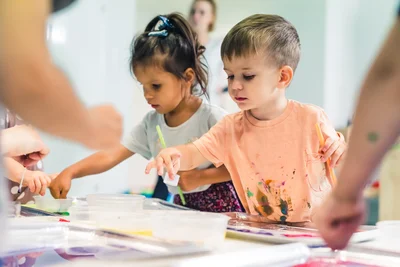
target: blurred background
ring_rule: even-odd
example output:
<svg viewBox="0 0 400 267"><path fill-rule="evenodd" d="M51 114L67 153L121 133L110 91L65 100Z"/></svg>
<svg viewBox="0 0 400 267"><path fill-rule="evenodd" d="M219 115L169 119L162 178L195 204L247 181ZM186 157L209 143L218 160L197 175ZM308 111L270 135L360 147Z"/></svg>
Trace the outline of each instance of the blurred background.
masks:
<svg viewBox="0 0 400 267"><path fill-rule="evenodd" d="M302 56L292 84L287 91L288 97L303 102L315 104L324 108L337 129L345 127L352 114L355 98L363 78L385 35L394 19L398 0L249 0L245 1L217 0L217 13L215 29L211 34L215 38L222 38L232 26L247 16L257 13L268 13L281 15L293 23L299 33L302 45ZM55 63L66 72L80 97L88 106L104 103L113 103L123 115L125 134L129 132L134 125L140 122L145 114L150 110L142 94L142 90L131 75L128 64L130 42L139 31L143 31L147 23L156 15L177 12L189 16L192 0L80 0L66 10L55 14L48 20L47 41ZM75 180L70 192L70 196L78 196L98 192L108 193L129 191L135 193L152 191L156 178L155 174L145 175L144 170L147 161L139 156L135 156L108 172L81 180ZM50 147L52 153L43 161L47 173L59 172L69 165L93 153L81 146L43 134L44 140ZM231 112L237 110L228 98L224 98L223 106Z"/></svg>

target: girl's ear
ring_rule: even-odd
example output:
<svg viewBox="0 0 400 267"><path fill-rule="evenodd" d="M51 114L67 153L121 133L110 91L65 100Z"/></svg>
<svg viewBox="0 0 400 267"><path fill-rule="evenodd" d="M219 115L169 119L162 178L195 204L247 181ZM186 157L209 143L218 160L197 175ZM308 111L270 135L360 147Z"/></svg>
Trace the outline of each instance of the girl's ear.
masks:
<svg viewBox="0 0 400 267"><path fill-rule="evenodd" d="M191 85L194 83L195 79L195 73L193 69L191 68L187 68L185 71L183 76L184 76L185 81Z"/></svg>

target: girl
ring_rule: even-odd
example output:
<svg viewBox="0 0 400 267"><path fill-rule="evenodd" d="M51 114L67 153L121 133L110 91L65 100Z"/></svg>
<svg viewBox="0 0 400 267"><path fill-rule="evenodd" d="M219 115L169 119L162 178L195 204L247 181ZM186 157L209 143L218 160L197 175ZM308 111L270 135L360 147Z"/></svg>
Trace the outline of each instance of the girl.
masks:
<svg viewBox="0 0 400 267"><path fill-rule="evenodd" d="M50 188L52 195L56 198L65 198L70 188L72 179L103 172L108 170L136 153L148 159L157 155L161 148L155 126L160 125L167 145L172 146L188 143L202 136L226 114L222 109L205 103L197 96L193 95L193 88L198 84L201 88L203 93L206 93L207 79L207 73L200 61L205 48L198 43L196 35L186 20L180 15L174 13L169 15L155 17L147 26L144 33L140 34L132 43L130 66L136 78L143 86L145 100L155 110L148 113L140 124L136 126L121 144L112 149L99 152L65 169L52 183ZM203 211L220 212L241 211L241 207L232 184L229 174L225 167L215 168L210 168L211 162L205 162L196 170L180 173L180 185L184 192L187 207ZM176 187L169 187L170 192L177 193ZM179 197L175 196L174 202L181 205Z"/></svg>

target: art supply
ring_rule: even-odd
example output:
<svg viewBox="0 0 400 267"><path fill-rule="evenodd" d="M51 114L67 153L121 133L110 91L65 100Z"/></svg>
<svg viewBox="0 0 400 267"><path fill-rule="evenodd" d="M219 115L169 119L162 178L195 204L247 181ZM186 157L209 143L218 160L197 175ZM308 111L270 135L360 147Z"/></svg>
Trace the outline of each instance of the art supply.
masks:
<svg viewBox="0 0 400 267"><path fill-rule="evenodd" d="M332 186L333 185L335 185L337 181L337 179L334 171L332 167L331 168L331 163L330 158L329 158L326 163L330 176ZM323 136L322 131L319 124L318 123L316 124L315 125L317 133L320 143L320 144L321 149L325 144L325 140Z"/></svg>
<svg viewBox="0 0 400 267"><path fill-rule="evenodd" d="M159 125L157 125L156 128L159 138L161 144L163 149L167 148L163 135L161 129ZM182 191L180 187L178 185L178 191L181 201L183 205L186 205L186 202ZM164 182L166 183L170 182L165 180L171 179L168 176L167 174L164 178ZM177 185L179 181L179 175L177 179L175 176L174 181L177 180L176 183ZM165 178L166 177L168 178Z"/></svg>
<svg viewBox="0 0 400 267"><path fill-rule="evenodd" d="M18 190L18 193L21 193L22 191L22 185L24 180L25 174L27 170L25 167L22 173L21 179Z"/></svg>
<svg viewBox="0 0 400 267"><path fill-rule="evenodd" d="M286 243L301 242L311 247L318 247L325 246L325 242L320 236L316 229L283 225L279 224L246 222L242 222L235 220L230 220L228 227L228 236L234 238L259 241L270 243L282 244ZM378 233L375 227L362 226L353 236L349 242L354 243L362 242L375 239Z"/></svg>

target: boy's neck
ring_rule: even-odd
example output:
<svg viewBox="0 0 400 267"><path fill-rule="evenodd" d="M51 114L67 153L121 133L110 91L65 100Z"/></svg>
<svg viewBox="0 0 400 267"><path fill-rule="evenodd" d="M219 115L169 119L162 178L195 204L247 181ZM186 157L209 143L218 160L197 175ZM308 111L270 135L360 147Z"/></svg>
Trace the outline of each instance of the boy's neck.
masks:
<svg viewBox="0 0 400 267"><path fill-rule="evenodd" d="M287 98L285 97L280 97L273 103L269 104L265 104L264 106L254 109L249 110L250 114L255 118L258 120L263 121L272 120L278 117L282 114L283 114L287 106L288 102Z"/></svg>
<svg viewBox="0 0 400 267"><path fill-rule="evenodd" d="M172 127L176 127L187 121L198 109L201 105L202 101L199 97L191 95L187 98L182 100L176 108L172 111L164 115L165 121L168 126Z"/></svg>

